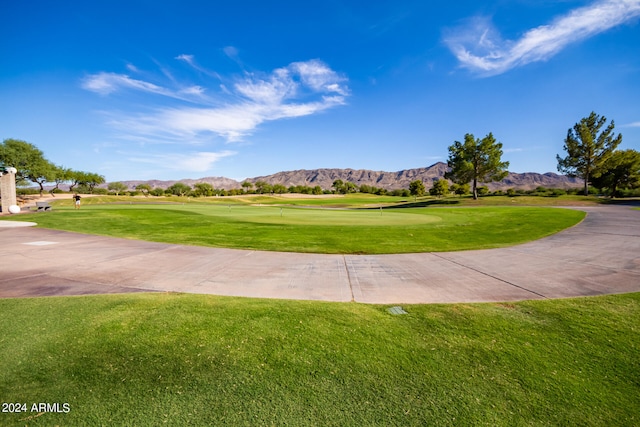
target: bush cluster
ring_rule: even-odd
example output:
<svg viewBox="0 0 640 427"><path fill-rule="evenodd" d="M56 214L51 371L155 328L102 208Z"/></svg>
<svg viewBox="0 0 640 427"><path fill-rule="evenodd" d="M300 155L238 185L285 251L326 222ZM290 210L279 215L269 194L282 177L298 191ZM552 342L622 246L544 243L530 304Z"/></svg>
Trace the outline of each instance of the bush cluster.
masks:
<svg viewBox="0 0 640 427"><path fill-rule="evenodd" d="M548 188L541 186L538 187L532 190L517 189L511 188L504 190L498 190L490 192L487 187L479 187L484 189L480 195L499 196L505 196L513 197L526 195L530 196L551 197L556 197L566 195L578 195L582 194L582 188L576 188L565 189L561 188ZM591 195L596 195L601 194L599 190L590 186L589 191Z"/></svg>
<svg viewBox="0 0 640 427"><path fill-rule="evenodd" d="M93 190L93 194L108 195L119 195L130 196L149 195L158 197L167 196L206 197L219 196L217 197L244 195L249 194L269 194L267 195L288 193L295 194L310 194L314 195L331 194L336 194L336 191L322 189L320 186L311 187L305 186L290 186L288 189L283 186L273 185L260 186L259 188L247 190L243 189L218 189L214 188L208 184L197 184L193 188L181 183L177 183L183 185L173 186L166 189L155 188L148 191L128 190L117 193L104 188L97 188ZM402 189L388 190L364 185L354 191L355 192L402 197L409 197L410 193L408 189ZM79 187L78 192L84 194L89 194L88 188Z"/></svg>

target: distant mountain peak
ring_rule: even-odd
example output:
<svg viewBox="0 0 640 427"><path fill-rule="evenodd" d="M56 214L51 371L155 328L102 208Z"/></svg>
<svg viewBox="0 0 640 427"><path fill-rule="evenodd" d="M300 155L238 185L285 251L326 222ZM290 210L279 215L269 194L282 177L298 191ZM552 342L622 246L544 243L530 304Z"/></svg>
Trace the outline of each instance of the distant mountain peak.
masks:
<svg viewBox="0 0 640 427"><path fill-rule="evenodd" d="M280 184L286 187L295 186L308 186L313 187L317 185L324 189L331 189L334 181L339 179L345 182L353 182L356 186L365 185L391 190L408 188L411 181L418 180L422 181L429 189L435 180L444 179L444 175L448 168L447 164L443 162L437 162L428 167L408 169L394 172L378 171L362 169L342 169L334 168L304 169L289 171L284 171L269 175L245 179L254 184L259 181L263 181L271 185ZM511 188L517 189L530 190L540 186L551 188L568 188L579 187L583 184L580 180L549 172L544 174L536 173L514 173L510 172L503 181L484 184L491 190L495 190ZM166 189L178 181L193 187L196 183L209 183L215 188L229 190L235 188L241 188L241 182L226 177L203 177L205 178L162 181L158 180L138 181L121 181L131 189L140 184L147 184L154 188L162 188Z"/></svg>

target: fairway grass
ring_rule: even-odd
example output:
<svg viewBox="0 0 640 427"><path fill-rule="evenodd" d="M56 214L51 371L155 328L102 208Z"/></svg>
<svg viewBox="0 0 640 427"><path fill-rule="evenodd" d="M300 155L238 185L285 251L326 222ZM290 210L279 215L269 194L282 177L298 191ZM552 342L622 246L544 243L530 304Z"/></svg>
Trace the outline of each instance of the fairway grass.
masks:
<svg viewBox="0 0 640 427"><path fill-rule="evenodd" d="M504 247L545 237L574 225L584 218L585 213L576 210L540 207L461 207L338 209L325 209L284 206L257 206L190 203L186 204L122 205L90 205L77 210L67 207L56 207L53 212L20 215L14 219L37 222L41 227L109 236L169 243L256 250L344 254L376 254L450 251Z"/></svg>
<svg viewBox="0 0 640 427"><path fill-rule="evenodd" d="M353 426L376 425L480 425L503 426L526 425L577 425L588 426L639 425L640 400L640 294L496 304L404 305L407 315L391 315L387 306L296 301L262 300L170 293L0 300L0 394L3 402L26 403L27 413L0 413L0 425L302 425ZM30 412L33 402L68 404L69 413Z"/></svg>

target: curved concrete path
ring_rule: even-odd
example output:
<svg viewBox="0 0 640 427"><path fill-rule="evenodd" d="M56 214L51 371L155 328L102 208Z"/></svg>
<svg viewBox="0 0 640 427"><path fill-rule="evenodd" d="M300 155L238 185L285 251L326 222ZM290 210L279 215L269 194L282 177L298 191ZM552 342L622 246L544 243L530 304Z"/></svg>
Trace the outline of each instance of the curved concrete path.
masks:
<svg viewBox="0 0 640 427"><path fill-rule="evenodd" d="M327 255L247 251L186 246L111 238L35 228L0 228L0 297L16 297L152 291L170 291L221 295L373 303L432 303L509 301L529 299L556 298L640 291L640 211L623 206L597 206L581 208L588 212L587 218L578 225L548 238L510 248L459 252L388 255Z"/></svg>

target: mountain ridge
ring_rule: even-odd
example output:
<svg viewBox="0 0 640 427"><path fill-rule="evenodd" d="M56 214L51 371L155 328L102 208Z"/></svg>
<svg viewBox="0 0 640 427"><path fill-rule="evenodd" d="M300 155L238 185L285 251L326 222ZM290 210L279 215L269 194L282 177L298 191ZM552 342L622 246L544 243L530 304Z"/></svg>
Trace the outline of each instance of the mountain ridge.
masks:
<svg viewBox="0 0 640 427"><path fill-rule="evenodd" d="M438 162L428 167L408 169L394 172L359 169L320 168L316 169L302 169L290 171L284 171L269 175L255 177L244 180L254 184L260 180L271 185L280 184L286 187L295 186L306 186L313 187L317 185L326 190L331 189L333 182L338 179L347 182L353 182L356 186L365 185L391 190L408 188L411 181L420 180L424 183L426 188L430 188L435 180L442 179L448 168L446 163ZM509 172L507 176L502 181L483 184L493 191L498 190L505 190L509 188L531 190L539 186L551 188L559 188L568 189L582 186L581 180L550 172L544 174L532 172L518 173ZM197 179L165 180L138 180L120 181L132 190L139 184L147 184L154 188L161 188L165 189L176 183L181 182L192 187L198 183L208 183L215 188L228 190L241 187L241 182L230 178L222 177L204 177Z"/></svg>

